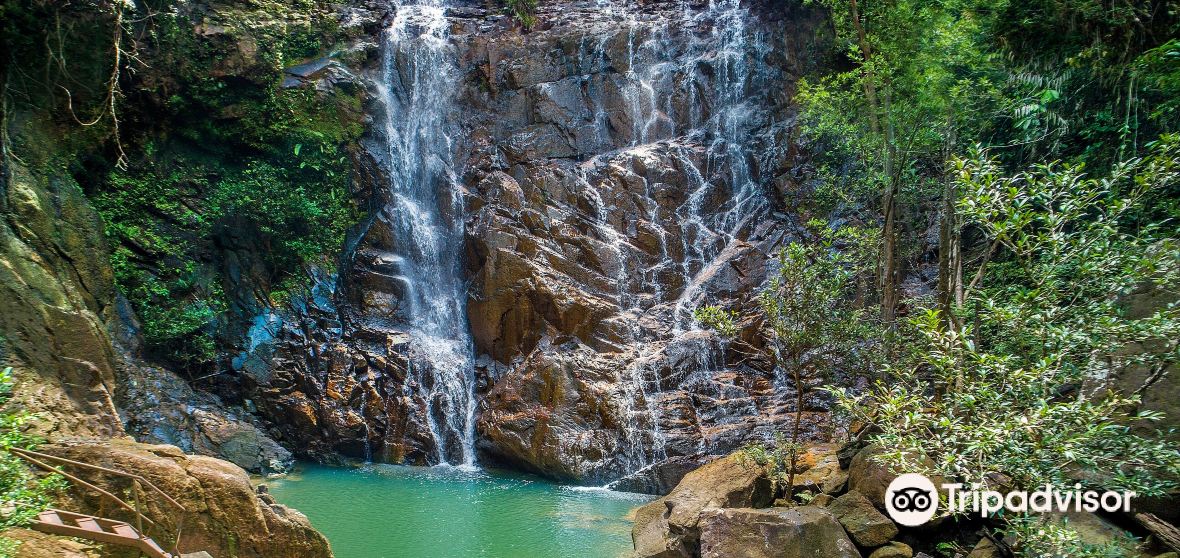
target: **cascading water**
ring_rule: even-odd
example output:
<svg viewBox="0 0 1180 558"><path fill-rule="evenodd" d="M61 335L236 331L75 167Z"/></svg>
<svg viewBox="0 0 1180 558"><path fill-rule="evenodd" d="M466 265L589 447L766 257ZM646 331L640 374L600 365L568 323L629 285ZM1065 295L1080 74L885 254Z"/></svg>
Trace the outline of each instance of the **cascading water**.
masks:
<svg viewBox="0 0 1180 558"><path fill-rule="evenodd" d="M751 16L739 0L713 0L703 9L684 3L679 18L653 22L623 3L599 2L600 7L613 13L628 26L627 65L621 90L632 126L628 131L631 150L643 150L656 143L678 162L691 190L674 213L680 229L679 263L669 255L668 237L659 237L664 260L646 269L622 247L627 240L606 221L614 208L607 208L588 177L596 161L583 165L583 188L597 213L592 224L619 262L617 305L632 324L629 341L638 349L634 359L619 374L622 411L625 417L621 462L632 473L666 457L661 428L659 375L651 365L650 334L637 325L644 313L652 313L663 323L671 323L669 334L676 337L697 328L691 309L700 302L701 274L728 244L741 237L768 206L763 190L752 174L748 136L759 123L754 92L759 85L753 61L770 51L766 40L751 30ZM700 375L719 369L725 358L702 343L697 354ZM682 278L680 290L665 293L656 268L675 267ZM599 136L609 135L607 120L596 106L594 120ZM656 203L648 194L645 219L656 222ZM597 42L593 56L604 56L604 41ZM664 305L643 304L647 292ZM693 157L692 150L703 145L704 157ZM725 199L720 208L711 201Z"/></svg>
<svg viewBox="0 0 1180 558"><path fill-rule="evenodd" d="M406 382L413 381L426 406L423 419L434 438L437 463L474 464L475 383L472 345L466 313L466 295L461 266L463 223L459 183L451 164L452 142L448 117L452 110L451 96L459 79L448 38L449 26L442 0L422 0L395 5L396 13L383 38L383 79L379 88L385 111L384 133L388 148L389 195L396 254L392 255L401 293L400 322L410 335L410 368Z"/></svg>

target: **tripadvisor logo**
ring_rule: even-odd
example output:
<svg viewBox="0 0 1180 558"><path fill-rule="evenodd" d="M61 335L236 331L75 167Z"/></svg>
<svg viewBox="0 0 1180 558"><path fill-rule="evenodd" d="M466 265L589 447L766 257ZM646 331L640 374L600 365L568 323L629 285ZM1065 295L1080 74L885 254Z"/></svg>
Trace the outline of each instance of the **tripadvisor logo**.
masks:
<svg viewBox="0 0 1180 558"><path fill-rule="evenodd" d="M981 490L982 485L975 483L966 488L960 483L945 483L940 486L947 493L943 504L948 513L978 513L982 518L1003 510L1016 513L1060 511L1081 511L1092 512L1100 510L1108 512L1129 511L1132 499L1137 495L1130 491L1083 491L1080 484L1064 490L1049 484L1035 491L1012 491L1005 493L992 490ZM921 474L908 473L899 476L890 483L885 496L886 511L896 523L906 526L919 526L931 520L937 512L940 502L939 493L932 481Z"/></svg>

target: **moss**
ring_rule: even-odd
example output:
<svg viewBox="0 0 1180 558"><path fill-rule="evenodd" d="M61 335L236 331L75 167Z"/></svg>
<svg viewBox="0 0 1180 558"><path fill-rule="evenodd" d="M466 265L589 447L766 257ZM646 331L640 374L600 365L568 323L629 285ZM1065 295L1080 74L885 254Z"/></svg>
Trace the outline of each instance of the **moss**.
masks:
<svg viewBox="0 0 1180 558"><path fill-rule="evenodd" d="M198 21L177 13L163 14L153 29L154 67L164 79L155 80L132 101L159 109L150 127L144 128L139 150L126 169L108 168L91 197L105 220L117 283L141 318L146 345L155 356L192 371L210 367L221 350L217 340L232 339L225 314L242 293L225 293L226 288L242 288L263 296L262 304L281 302L306 282L306 266L331 267L332 255L341 247L346 229L359 218L350 195L351 151L363 130L360 92L321 93L309 88L282 89L283 66L313 55L334 44L336 29L317 2L252 2L216 7ZM244 278L261 284L240 284L218 255L229 239L245 235L257 248L263 276Z"/></svg>

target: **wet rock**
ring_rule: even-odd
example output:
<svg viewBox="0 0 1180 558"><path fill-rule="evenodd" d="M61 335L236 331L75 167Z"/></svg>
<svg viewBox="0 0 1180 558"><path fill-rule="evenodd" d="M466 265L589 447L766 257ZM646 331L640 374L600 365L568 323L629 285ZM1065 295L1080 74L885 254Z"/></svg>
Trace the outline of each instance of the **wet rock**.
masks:
<svg viewBox="0 0 1180 558"><path fill-rule="evenodd" d="M777 388L766 362L738 362L723 351L721 341L695 328L690 309L706 301L742 310L755 308L754 294L765 278L771 253L793 232L792 217L771 208L777 203L761 176L778 176L792 169L795 156L745 157L720 147L722 130L708 127L720 98L749 100L740 140L759 153L789 154L795 108L788 92L810 58L787 55L812 51L823 19L819 11L781 7L750 12L748 23L779 57L768 59L751 49L751 71L738 83L719 83L717 47L733 34L698 32L724 19L708 12L686 14L681 4L657 2L615 10L569 3L555 4L533 31L523 34L500 15L472 5L449 9L451 39L460 79L455 85L455 169L463 174L462 214L446 217L465 226L464 275L470 282L467 315L475 347L480 401L477 429L480 457L571 481L606 483L646 468L653 477L620 481L655 493L667 490L694 455L722 455L750 442L768 440L792 421L793 395ZM337 453L353 457L369 452L378 460L430 462L435 445L422 421L424 402L396 383L405 379L406 350L387 350L382 339L405 330L404 285L392 229L403 215L390 199L384 130L373 125L359 162L372 213L350 237L329 312L291 311L273 355L264 357L274 375L247 387L271 433L304 455L323 459ZM812 397L803 413L809 436L817 434L825 418L823 401ZM366 27L380 8L367 1L349 15L347 28ZM322 62L293 73L317 76L332 67ZM394 75L407 76L408 61L394 58ZM780 32L786 11L791 12L789 33ZM373 70L370 79L384 79L384 70Z"/></svg>
<svg viewBox="0 0 1180 558"><path fill-rule="evenodd" d="M899 529L890 519L877 510L867 498L856 490L852 490L836 499L826 507L836 517L847 532L858 545L869 548L883 545L897 535Z"/></svg>
<svg viewBox="0 0 1180 558"><path fill-rule="evenodd" d="M708 462L713 457L707 456L678 456L661 461L630 474L610 484L612 489L627 492L634 492L657 495L666 495L676 487L687 474Z"/></svg>
<svg viewBox="0 0 1180 558"><path fill-rule="evenodd" d="M860 554L831 514L826 509L808 506L789 508L751 509L746 508L705 510L701 518L701 558L805 558L859 558Z"/></svg>

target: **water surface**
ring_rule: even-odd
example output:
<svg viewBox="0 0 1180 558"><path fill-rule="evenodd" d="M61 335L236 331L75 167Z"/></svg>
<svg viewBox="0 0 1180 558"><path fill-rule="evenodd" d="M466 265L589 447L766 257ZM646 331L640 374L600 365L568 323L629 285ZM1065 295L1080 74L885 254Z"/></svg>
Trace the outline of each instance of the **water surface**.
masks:
<svg viewBox="0 0 1180 558"><path fill-rule="evenodd" d="M356 469L303 465L287 478L267 481L271 492L279 502L301 510L330 541L336 558L454 558L477 557L514 558L614 558L627 555L631 551L629 511L653 499L649 496L559 485L534 477L510 473L449 467L418 467L371 465Z"/></svg>

